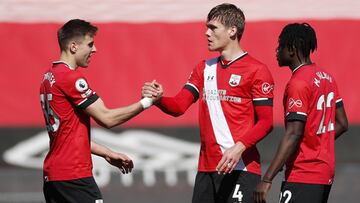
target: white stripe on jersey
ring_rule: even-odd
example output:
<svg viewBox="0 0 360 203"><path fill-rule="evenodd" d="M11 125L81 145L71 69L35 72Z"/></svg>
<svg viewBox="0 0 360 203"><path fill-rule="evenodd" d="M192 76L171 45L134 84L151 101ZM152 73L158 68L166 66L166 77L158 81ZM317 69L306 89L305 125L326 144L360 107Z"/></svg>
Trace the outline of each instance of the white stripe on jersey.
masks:
<svg viewBox="0 0 360 203"><path fill-rule="evenodd" d="M85 102L86 100L87 102L87 98L86 98L80 102L77 106L79 106Z"/></svg>
<svg viewBox="0 0 360 203"><path fill-rule="evenodd" d="M341 98L337 100L336 99L336 103L343 101L342 100L342 98Z"/></svg>
<svg viewBox="0 0 360 203"><path fill-rule="evenodd" d="M235 144L230 130L228 125L221 105L220 100L214 99L206 99L207 104L209 112L210 118L214 132L215 137L217 142L220 146L222 152L231 147ZM218 58L214 58L206 61L204 72L204 90L205 94L209 92L217 92L218 88L217 87L217 75L216 77L217 64ZM241 158L236 167L235 166L235 170L242 170L246 171L246 168L242 159ZM211 78L211 80L207 80L207 78ZM205 95L206 98L209 95Z"/></svg>
<svg viewBox="0 0 360 203"><path fill-rule="evenodd" d="M254 98L253 101L258 101L269 100L269 98Z"/></svg>
<svg viewBox="0 0 360 203"><path fill-rule="evenodd" d="M286 115L287 116L291 113L295 113L301 115L307 116L307 114L303 112L287 112Z"/></svg>
<svg viewBox="0 0 360 203"><path fill-rule="evenodd" d="M192 87L199 93L199 92L198 88L193 84L188 82L184 85L188 85Z"/></svg>

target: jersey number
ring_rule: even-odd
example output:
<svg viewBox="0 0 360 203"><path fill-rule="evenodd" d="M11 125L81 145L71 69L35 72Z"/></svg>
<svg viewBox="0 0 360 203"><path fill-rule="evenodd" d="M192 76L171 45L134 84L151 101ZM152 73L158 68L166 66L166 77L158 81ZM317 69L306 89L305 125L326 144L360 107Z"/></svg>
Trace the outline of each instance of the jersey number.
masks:
<svg viewBox="0 0 360 203"><path fill-rule="evenodd" d="M284 198L284 203L288 203L290 200L292 196L292 195L291 191L287 190L285 190L284 193L280 192L280 198L279 203L281 203L282 198L284 197L285 199Z"/></svg>
<svg viewBox="0 0 360 203"><path fill-rule="evenodd" d="M317 103L317 110L323 111L322 112L322 118L319 126L317 132L318 135L326 132L326 128L328 132L335 130L334 129L334 124L330 119L328 123L327 128L326 127L324 124L325 116L327 111L326 110L327 108L331 108L331 101L332 101L334 97L334 93L332 92L330 92L327 96L326 100L324 95L322 95L320 96Z"/></svg>
<svg viewBox="0 0 360 203"><path fill-rule="evenodd" d="M241 191L240 190L240 184L236 184L236 186L234 192L232 196L232 198L237 198L239 202L242 202L243 195Z"/></svg>
<svg viewBox="0 0 360 203"><path fill-rule="evenodd" d="M48 132L55 132L58 130L60 123L60 121L58 117L51 108L49 103L52 99L52 94L46 94L46 98L44 94L40 94L40 98L41 104L45 119L46 123L46 127Z"/></svg>

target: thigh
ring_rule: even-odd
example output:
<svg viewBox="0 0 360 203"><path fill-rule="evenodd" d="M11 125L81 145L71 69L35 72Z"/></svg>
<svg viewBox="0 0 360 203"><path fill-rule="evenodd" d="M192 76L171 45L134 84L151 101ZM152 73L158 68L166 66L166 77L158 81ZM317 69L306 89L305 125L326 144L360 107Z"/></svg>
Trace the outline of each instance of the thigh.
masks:
<svg viewBox="0 0 360 203"><path fill-rule="evenodd" d="M101 194L99 189L93 177L89 177L87 178L83 178L74 180L64 181L49 181L44 183L44 195L47 203L59 203L57 202L66 203L76 203L80 202L87 203L101 203L103 202Z"/></svg>
<svg viewBox="0 0 360 203"><path fill-rule="evenodd" d="M314 184L296 183L287 182L283 182L281 188L280 199L279 203L304 203L302 202L311 203L326 203L331 189L331 185Z"/></svg>
<svg viewBox="0 0 360 203"><path fill-rule="evenodd" d="M219 183L218 185L217 183L216 203L254 203L253 193L257 184L260 182L261 178L260 176L249 172L243 171L233 171L232 173L224 175L219 175L222 176Z"/></svg>
<svg viewBox="0 0 360 203"><path fill-rule="evenodd" d="M212 173L200 172L198 172L196 176L194 188L193 190L192 203L215 203L215 198L214 200L215 194L215 189L212 176Z"/></svg>

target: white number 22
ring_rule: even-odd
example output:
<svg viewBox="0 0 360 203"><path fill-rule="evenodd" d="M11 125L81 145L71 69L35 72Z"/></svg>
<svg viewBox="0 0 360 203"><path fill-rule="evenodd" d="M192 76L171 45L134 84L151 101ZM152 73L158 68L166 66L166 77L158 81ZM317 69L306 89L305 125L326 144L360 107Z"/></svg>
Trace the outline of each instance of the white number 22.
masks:
<svg viewBox="0 0 360 203"><path fill-rule="evenodd" d="M317 135L322 134L326 132L326 127L324 124L325 116L327 111L326 110L327 108L331 108L331 101L332 101L334 97L334 93L330 91L325 100L325 96L323 95L320 96L317 103L317 110L322 110L323 112L319 127L317 131ZM334 124L330 119L327 125L327 131L333 131L334 129Z"/></svg>

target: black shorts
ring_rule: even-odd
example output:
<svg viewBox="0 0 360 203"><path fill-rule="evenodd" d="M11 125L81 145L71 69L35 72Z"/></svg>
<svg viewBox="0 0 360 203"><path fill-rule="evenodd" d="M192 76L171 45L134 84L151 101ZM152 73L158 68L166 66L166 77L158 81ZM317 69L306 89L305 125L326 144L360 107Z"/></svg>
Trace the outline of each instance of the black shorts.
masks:
<svg viewBox="0 0 360 203"><path fill-rule="evenodd" d="M283 182L281 186L280 200L279 203L326 203L328 200L329 195L331 188L332 185L313 184L299 183L287 182Z"/></svg>
<svg viewBox="0 0 360 203"><path fill-rule="evenodd" d="M224 175L216 172L197 172L193 194L192 203L254 203L253 193L257 184L260 182L261 178L260 176L249 172L243 171L233 171L232 173Z"/></svg>
<svg viewBox="0 0 360 203"><path fill-rule="evenodd" d="M74 180L64 181L48 181L44 182L43 189L45 199L47 203L103 203L102 197L99 189L93 177L83 178Z"/></svg>

